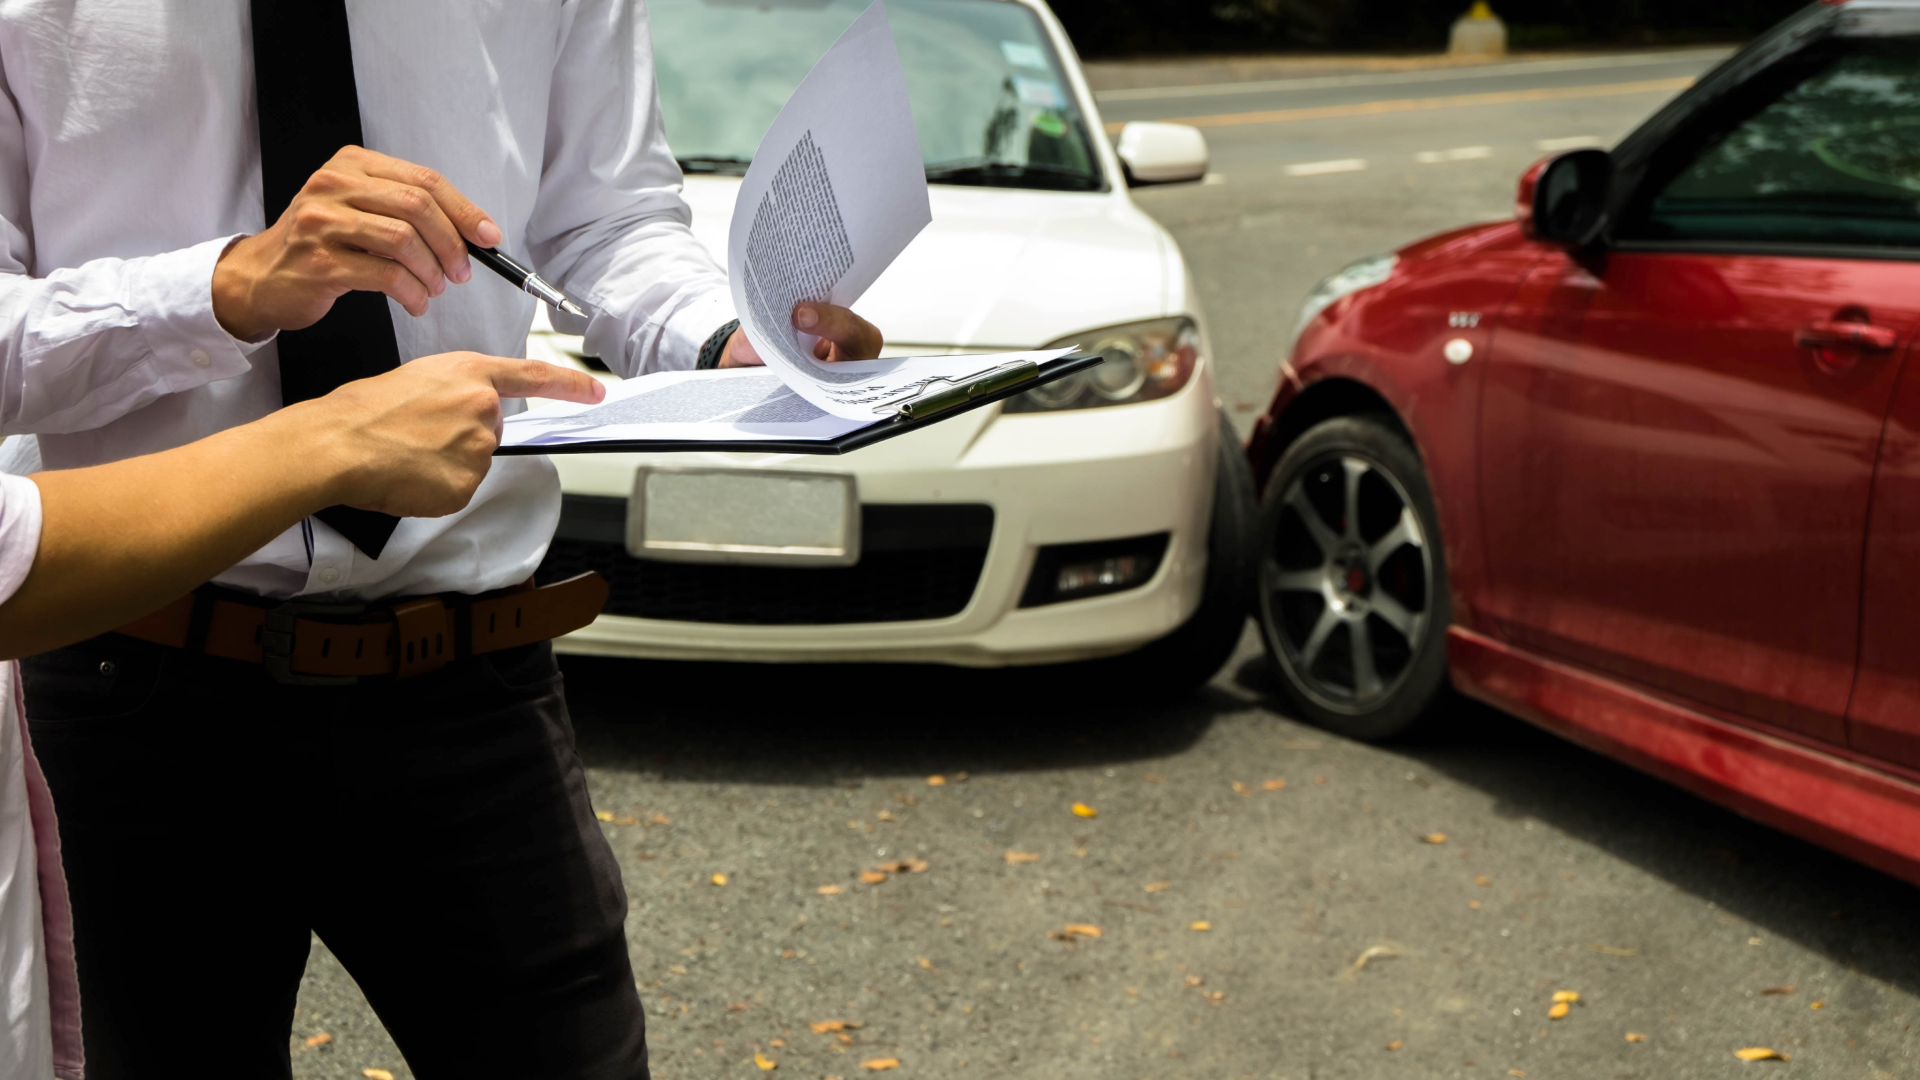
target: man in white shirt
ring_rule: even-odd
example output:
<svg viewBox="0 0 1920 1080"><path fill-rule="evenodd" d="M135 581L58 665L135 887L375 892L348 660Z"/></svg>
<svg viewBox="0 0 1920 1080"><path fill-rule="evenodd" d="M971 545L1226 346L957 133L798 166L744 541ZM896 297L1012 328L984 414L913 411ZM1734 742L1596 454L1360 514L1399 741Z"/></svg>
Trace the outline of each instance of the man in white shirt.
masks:
<svg viewBox="0 0 1920 1080"><path fill-rule="evenodd" d="M353 972L419 1075L646 1076L644 1034L623 936L625 897L612 855L591 815L551 652L544 644L480 651L574 619L581 593L522 592L558 522L559 485L544 458L501 458L465 510L440 519L404 519L368 543L311 518L240 561L158 627L151 620L24 664L29 718L58 806L73 895L91 1077L165 1076L205 1066L176 1056L166 1000L221 1019L224 1067L249 1075L288 1075L286 1033L311 931ZM0 434L35 433L47 468L74 468L177 446L279 409L286 383L337 361L325 350L283 373L281 344L378 288L399 360L456 350L518 355L534 301L467 262L463 239L523 255L588 309L586 343L619 374L756 360L735 328L724 276L693 238L659 115L642 0L405 0L11 0L0 16ZM359 133L268 222L260 134L333 90L316 74L346 64L347 114ZM795 311L829 356L873 356L880 335L850 312L822 304ZM261 26L286 13L346 21L337 47L322 36L260 54ZM483 625L472 596L524 596L527 628ZM370 608L257 612L296 595ZM392 656L362 656L370 622L404 646ZM294 95L267 108L255 95L271 76Z"/></svg>

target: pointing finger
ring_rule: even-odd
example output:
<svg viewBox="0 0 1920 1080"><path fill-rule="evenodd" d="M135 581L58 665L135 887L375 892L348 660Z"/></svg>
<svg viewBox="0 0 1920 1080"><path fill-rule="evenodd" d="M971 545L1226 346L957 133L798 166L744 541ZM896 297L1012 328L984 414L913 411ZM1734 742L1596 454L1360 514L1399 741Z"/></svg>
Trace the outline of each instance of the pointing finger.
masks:
<svg viewBox="0 0 1920 1080"><path fill-rule="evenodd" d="M513 360L489 358L482 363L481 373L488 378L501 398L541 397L589 404L601 401L605 395L604 385L585 372L533 360Z"/></svg>

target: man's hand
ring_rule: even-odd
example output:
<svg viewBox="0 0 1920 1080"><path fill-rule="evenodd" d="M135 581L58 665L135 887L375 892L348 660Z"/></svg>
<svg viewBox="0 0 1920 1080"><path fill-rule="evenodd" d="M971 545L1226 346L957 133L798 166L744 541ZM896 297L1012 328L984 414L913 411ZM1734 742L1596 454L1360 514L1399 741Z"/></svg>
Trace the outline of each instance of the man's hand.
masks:
<svg viewBox="0 0 1920 1080"><path fill-rule="evenodd" d="M586 373L533 360L494 358L471 353L452 353L418 359L384 375L347 383L323 398L283 411L310 407L339 468L336 502L405 517L438 517L464 509L487 472L501 433L501 398L539 397L591 403L603 399L605 387Z"/></svg>
<svg viewBox="0 0 1920 1080"><path fill-rule="evenodd" d="M884 342L880 330L849 309L832 304L805 302L795 306L792 317L795 328L819 338L813 350L815 358L825 361L833 361L877 358ZM764 363L741 329L730 337L717 367L724 368L758 366Z"/></svg>
<svg viewBox="0 0 1920 1080"><path fill-rule="evenodd" d="M430 299L444 293L448 280L464 284L473 274L463 238L486 248L498 245L503 237L497 225L434 170L351 145L311 176L277 222L264 231L236 242L221 257L212 276L214 315L228 332L244 340L257 339L272 331L300 329L320 320L340 295L357 289L385 293L416 317L426 313Z"/></svg>

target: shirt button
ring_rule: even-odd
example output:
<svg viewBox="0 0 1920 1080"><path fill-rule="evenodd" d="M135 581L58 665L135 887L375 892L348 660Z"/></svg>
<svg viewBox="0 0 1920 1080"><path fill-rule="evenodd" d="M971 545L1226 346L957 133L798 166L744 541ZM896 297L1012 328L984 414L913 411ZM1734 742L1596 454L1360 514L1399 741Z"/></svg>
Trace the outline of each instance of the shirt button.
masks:
<svg viewBox="0 0 1920 1080"><path fill-rule="evenodd" d="M336 583L339 579L340 575L338 570L332 567L326 567L320 571L319 577L322 583L330 585Z"/></svg>
<svg viewBox="0 0 1920 1080"><path fill-rule="evenodd" d="M189 354L189 358L194 365L200 368L206 368L210 366L212 359L206 351L201 349L195 349Z"/></svg>

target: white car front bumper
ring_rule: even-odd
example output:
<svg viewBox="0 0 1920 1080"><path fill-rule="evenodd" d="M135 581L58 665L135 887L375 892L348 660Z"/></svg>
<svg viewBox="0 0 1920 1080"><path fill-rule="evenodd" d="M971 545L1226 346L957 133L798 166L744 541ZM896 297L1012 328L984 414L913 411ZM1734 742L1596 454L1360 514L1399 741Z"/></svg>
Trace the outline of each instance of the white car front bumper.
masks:
<svg viewBox="0 0 1920 1080"><path fill-rule="evenodd" d="M1219 427L1209 371L1204 363L1181 393L1161 401L1093 410L1004 415L996 405L842 457L756 454L564 455L554 457L567 495L607 498L629 497L640 466L752 467L854 473L861 505L991 506L992 530L972 595L954 615L898 621L827 621L785 625L631 617L617 612L638 607L633 575L644 571L656 596L662 575L688 574L686 565L635 561L603 535L596 548L571 539L565 522L543 578L592 566L615 580L614 598L596 622L555 642L562 652L610 656L741 661L930 662L982 667L1067 661L1123 653L1177 629L1198 607L1204 576ZM1108 541L1158 533L1171 534L1159 568L1145 584L1119 593L1029 607L1019 606L1040 549L1047 545ZM681 590L713 587L719 576L754 571L728 587L752 580L778 590L782 574L833 574L835 570L702 567L693 572L704 585L675 584Z"/></svg>

